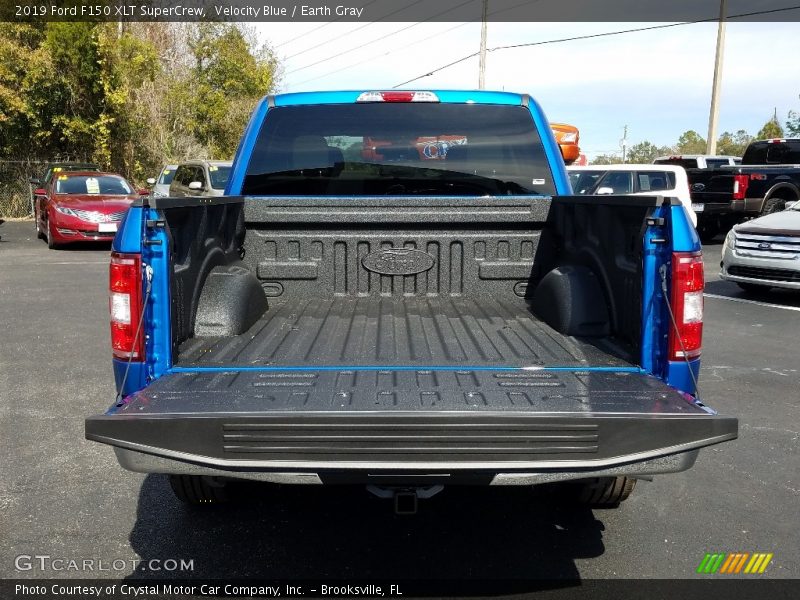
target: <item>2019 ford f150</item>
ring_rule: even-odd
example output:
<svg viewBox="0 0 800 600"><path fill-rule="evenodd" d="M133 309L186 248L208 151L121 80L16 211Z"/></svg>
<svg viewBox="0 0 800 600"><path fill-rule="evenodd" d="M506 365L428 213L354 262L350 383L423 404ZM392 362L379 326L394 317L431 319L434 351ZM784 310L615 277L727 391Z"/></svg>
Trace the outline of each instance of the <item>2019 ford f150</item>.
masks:
<svg viewBox="0 0 800 600"><path fill-rule="evenodd" d="M108 411L86 420L86 438L113 446L122 466L133 471L170 474L174 493L187 502L219 501L229 478L300 484L363 483L399 497L449 484L527 485L568 480L581 481L584 500L614 505L627 496L636 478L689 469L701 448L737 437L737 419L717 414L696 396L703 324L703 269L699 241L682 204L667 197L573 196L558 147L542 110L529 95L483 91L290 93L264 99L255 110L238 149L224 198L142 198L128 213L114 242L109 273L113 366L120 395Z"/></svg>

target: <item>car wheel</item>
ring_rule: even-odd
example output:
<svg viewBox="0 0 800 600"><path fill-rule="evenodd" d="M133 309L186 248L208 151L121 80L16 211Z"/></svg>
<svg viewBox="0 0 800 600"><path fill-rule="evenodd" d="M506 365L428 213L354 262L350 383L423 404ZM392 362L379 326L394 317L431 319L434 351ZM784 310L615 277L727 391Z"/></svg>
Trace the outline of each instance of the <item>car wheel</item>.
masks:
<svg viewBox="0 0 800 600"><path fill-rule="evenodd" d="M774 197L765 201L761 214L763 216L774 213L783 211L786 207L786 203L787 201L783 198L778 197Z"/></svg>
<svg viewBox="0 0 800 600"><path fill-rule="evenodd" d="M61 249L61 245L54 241L54 237L52 233L52 229L51 228L49 218L45 227L45 238L47 243L48 249L53 250Z"/></svg>
<svg viewBox="0 0 800 600"><path fill-rule="evenodd" d="M45 235L42 230L40 223L38 209L34 214L35 222L35 226L37 239L45 239Z"/></svg>
<svg viewBox="0 0 800 600"><path fill-rule="evenodd" d="M771 286L767 285L748 283L737 282L737 285L743 290L747 292L754 293L762 293L767 291L771 289Z"/></svg>
<svg viewBox="0 0 800 600"><path fill-rule="evenodd" d="M169 478L171 487L175 496L184 503L195 506L203 505L218 504L224 503L228 500L228 496L225 483L212 478L196 475L170 475Z"/></svg>
<svg viewBox="0 0 800 600"><path fill-rule="evenodd" d="M632 478L621 476L616 477L607 477L588 479L580 482L577 499L580 504L598 508L614 508L618 507L620 503L627 499L635 488L636 480Z"/></svg>

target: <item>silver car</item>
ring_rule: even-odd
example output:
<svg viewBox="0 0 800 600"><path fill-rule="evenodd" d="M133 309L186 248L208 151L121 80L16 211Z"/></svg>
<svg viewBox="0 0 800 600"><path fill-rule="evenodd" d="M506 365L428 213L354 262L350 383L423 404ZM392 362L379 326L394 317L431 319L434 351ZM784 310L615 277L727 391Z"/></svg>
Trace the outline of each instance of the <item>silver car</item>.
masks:
<svg viewBox="0 0 800 600"><path fill-rule="evenodd" d="M722 279L735 282L742 288L749 291L764 290L775 287L800 290L800 201L786 210L748 221L734 227L725 239L722 252L722 269L720 275Z"/></svg>
<svg viewBox="0 0 800 600"><path fill-rule="evenodd" d="M176 164L164 165L158 179L152 178L147 179L147 183L152 187L152 192L154 197L165 197L169 195L169 188L177 168Z"/></svg>
<svg viewBox="0 0 800 600"><path fill-rule="evenodd" d="M208 196L222 196L232 169L232 161L191 160L180 164L176 170L169 188L169 197Z"/></svg>

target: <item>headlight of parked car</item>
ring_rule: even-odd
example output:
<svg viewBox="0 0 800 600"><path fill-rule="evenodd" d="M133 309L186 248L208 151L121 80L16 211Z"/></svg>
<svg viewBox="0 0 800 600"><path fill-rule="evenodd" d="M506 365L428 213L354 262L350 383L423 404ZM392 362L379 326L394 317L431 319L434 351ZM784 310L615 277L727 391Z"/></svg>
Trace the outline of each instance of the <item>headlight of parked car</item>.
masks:
<svg viewBox="0 0 800 600"><path fill-rule="evenodd" d="M731 229L726 236L722 246L721 252L723 257L726 253L729 246L732 248L735 246L735 234L733 229Z"/></svg>
<svg viewBox="0 0 800 600"><path fill-rule="evenodd" d="M55 210L60 213L65 215L72 216L77 218L78 216L72 209L65 207L59 206L55 206Z"/></svg>

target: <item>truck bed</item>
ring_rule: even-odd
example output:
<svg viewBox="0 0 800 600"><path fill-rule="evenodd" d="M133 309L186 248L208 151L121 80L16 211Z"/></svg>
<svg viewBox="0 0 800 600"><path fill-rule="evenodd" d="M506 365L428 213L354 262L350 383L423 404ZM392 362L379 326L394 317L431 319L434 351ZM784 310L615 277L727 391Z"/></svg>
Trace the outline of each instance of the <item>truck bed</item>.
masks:
<svg viewBox="0 0 800 600"><path fill-rule="evenodd" d="M486 476L554 469L573 478L644 461L676 460L638 473L688 468L697 448L736 437L736 420L720 416L639 367L642 314L642 233L657 199L561 197L556 201L535 198L469 199L435 198L221 199L199 205L159 199L171 239L172 363L159 377L102 415L87 420L86 437L116 446L120 461L129 469L146 472L265 473L328 475L357 471L364 481L382 472L433 473L479 472ZM566 287L548 283L547 274L562 267L580 276ZM564 324L551 308L562 307L582 325ZM607 323L596 328L596 304Z"/></svg>
<svg viewBox="0 0 800 600"><path fill-rule="evenodd" d="M534 316L524 298L494 299L486 296L480 299L445 297L379 297L371 296L297 299L272 302L266 313L246 333L233 337L195 337L183 342L179 352L178 366L355 365L403 366L436 365L458 366L469 365L496 366L630 366L608 340L581 339L559 333Z"/></svg>

